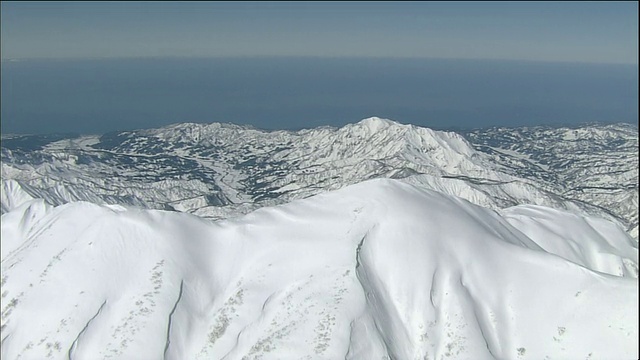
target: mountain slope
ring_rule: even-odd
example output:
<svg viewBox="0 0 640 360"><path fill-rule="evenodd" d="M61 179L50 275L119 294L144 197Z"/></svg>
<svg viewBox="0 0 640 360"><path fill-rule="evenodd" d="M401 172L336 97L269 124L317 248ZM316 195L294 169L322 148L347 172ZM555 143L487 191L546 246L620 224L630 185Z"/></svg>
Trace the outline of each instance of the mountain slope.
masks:
<svg viewBox="0 0 640 360"><path fill-rule="evenodd" d="M2 180L14 180L27 193L55 205L81 200L105 204L133 205L145 208L176 210L216 219L243 214L260 207L282 203L378 177L395 178L419 186L463 197L479 205L499 209L521 204L536 204L600 217L620 222L637 239L638 131L624 125L590 126L574 129L529 128L511 129L491 129L465 133L470 142L459 134L406 125L379 118L370 118L337 129L328 127L297 131L265 131L229 124L180 124L154 129L106 134L102 136L68 137L61 136L4 138L2 145Z"/></svg>
<svg viewBox="0 0 640 360"><path fill-rule="evenodd" d="M11 247L2 257L2 356L9 358L169 358L281 359L286 358L395 358L399 359L482 358L638 358L638 245L616 224L540 207L523 206L504 210L502 215L448 195L411 186L395 180L373 180L276 207L265 207L237 219L212 222L182 213L99 206L88 203L73 203L51 208L33 199L2 215L2 245Z"/></svg>
<svg viewBox="0 0 640 360"><path fill-rule="evenodd" d="M597 125L578 128L560 128L540 127L507 129L502 127L469 132L465 134L478 150L488 154L509 173L519 176L536 179L551 184L557 188L556 192L566 197L598 206L611 211L626 219L632 234L637 238L638 224L638 129L628 124L616 124L612 125Z"/></svg>

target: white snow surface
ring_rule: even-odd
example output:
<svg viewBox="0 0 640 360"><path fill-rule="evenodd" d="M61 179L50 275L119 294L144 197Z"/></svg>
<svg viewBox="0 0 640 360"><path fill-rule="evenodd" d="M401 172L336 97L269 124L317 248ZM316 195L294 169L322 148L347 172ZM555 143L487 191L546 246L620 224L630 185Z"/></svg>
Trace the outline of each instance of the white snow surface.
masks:
<svg viewBox="0 0 640 360"><path fill-rule="evenodd" d="M294 131L265 131L240 125L213 123L182 123L159 128L62 139L40 146L21 148L34 140L29 136L22 136L21 147L6 140L2 146L1 182L13 181L33 198L42 198L53 206L75 201L181 211L213 219L228 218L244 214L258 207L277 205L374 178L394 178L415 185L462 197L478 205L496 210L523 204L540 205L620 222L631 236L638 239L638 131L629 124L589 125L575 129L542 127L524 128L494 128L458 133L435 130L374 117L338 128L324 127ZM15 203L3 194L1 214L9 211Z"/></svg>
<svg viewBox="0 0 640 360"><path fill-rule="evenodd" d="M213 222L185 213L117 207L78 202L52 207L39 200L27 200L2 215L2 359L162 359L381 359L638 359L638 244L616 223L538 206L520 206L496 211L480 207L460 198L389 179L376 179L275 207L265 207L238 218Z"/></svg>

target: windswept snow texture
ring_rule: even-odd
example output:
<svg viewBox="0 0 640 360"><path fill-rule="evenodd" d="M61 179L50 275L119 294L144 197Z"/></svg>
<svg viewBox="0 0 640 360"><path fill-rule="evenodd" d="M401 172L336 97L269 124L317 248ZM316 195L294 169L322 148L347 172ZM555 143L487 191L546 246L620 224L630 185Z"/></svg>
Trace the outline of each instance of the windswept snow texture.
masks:
<svg viewBox="0 0 640 360"><path fill-rule="evenodd" d="M587 215L593 215L620 222L633 237L638 238L638 130L627 124L586 126L574 129L541 127L509 129L488 129L460 134L407 125L375 117L339 128L324 127L298 131L265 131L229 124L176 124L164 128L106 134L102 136L20 136L2 138L2 180L18 182L4 187L21 187L30 197L41 198L54 205L80 200L101 204L115 204L187 212L203 217L219 219L247 213L259 207L284 203L373 178L394 178L419 186L462 197L481 206L499 209L521 204L540 205ZM12 207L3 196L2 213Z"/></svg>
<svg viewBox="0 0 640 360"><path fill-rule="evenodd" d="M518 206L497 212L471 204L465 200L394 180L376 179L275 207L265 207L239 218L211 222L186 213L107 207L80 201L51 208L40 200L29 200L2 215L2 357L8 359L84 359L109 358L140 359L448 359L638 359L638 244L616 223L537 206Z"/></svg>

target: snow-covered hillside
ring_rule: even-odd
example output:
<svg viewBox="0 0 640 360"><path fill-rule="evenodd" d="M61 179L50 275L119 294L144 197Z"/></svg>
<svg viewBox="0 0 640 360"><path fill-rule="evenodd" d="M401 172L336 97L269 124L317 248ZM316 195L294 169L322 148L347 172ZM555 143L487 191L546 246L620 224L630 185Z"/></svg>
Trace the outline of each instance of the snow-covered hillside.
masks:
<svg viewBox="0 0 640 360"><path fill-rule="evenodd" d="M638 244L616 223L537 206L519 206L495 212L452 196L392 180L372 180L275 207L265 207L239 218L213 222L185 213L107 206L78 202L53 207L25 196L2 215L2 357L9 359L69 358L184 359L381 359L636 359L638 355Z"/></svg>
<svg viewBox="0 0 640 360"><path fill-rule="evenodd" d="M2 176L4 189L20 187L32 197L45 199L52 205L81 200L102 204L132 205L147 208L176 210L216 219L246 213L259 207L282 203L378 177L395 178L419 186L462 197L481 206L500 209L520 204L540 205L619 221L636 239L638 227L638 131L626 125L588 126L575 129L561 128L488 129L460 134L407 125L380 118L371 118L339 128L326 127L297 131L265 131L229 124L178 124L162 128L84 137L54 136L21 136L2 139ZM7 199L3 196L3 213L8 208Z"/></svg>
<svg viewBox="0 0 640 360"><path fill-rule="evenodd" d="M592 204L608 210L627 220L632 234L637 238L638 228L638 168L638 129L628 124L616 124L614 125L592 126L577 128L558 128L540 127L507 129L497 128L474 131L465 134L478 150L486 152L509 173L551 184L565 197Z"/></svg>

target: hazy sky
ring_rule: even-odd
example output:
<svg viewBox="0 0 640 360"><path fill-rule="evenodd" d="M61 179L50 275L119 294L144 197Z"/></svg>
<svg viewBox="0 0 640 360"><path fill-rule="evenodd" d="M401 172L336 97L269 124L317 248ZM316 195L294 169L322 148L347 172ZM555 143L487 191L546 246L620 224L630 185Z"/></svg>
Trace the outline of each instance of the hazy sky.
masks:
<svg viewBox="0 0 640 360"><path fill-rule="evenodd" d="M214 2L15 2L1 1L1 24L2 58L49 58L138 57L281 56L378 57L419 57L485 59L505 59L638 64L638 2L632 2L359 2L302 2L298 3Z"/></svg>

